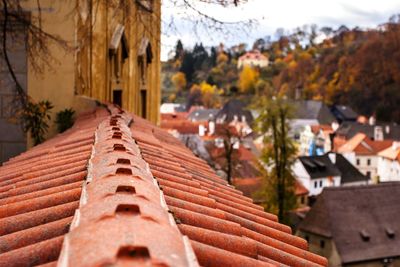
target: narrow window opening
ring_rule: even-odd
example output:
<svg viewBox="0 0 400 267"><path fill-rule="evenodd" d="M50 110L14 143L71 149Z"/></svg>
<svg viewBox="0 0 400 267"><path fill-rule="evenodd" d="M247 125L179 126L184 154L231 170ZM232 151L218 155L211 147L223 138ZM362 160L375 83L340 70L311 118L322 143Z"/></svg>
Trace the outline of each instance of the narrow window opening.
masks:
<svg viewBox="0 0 400 267"><path fill-rule="evenodd" d="M143 118L147 118L147 91L145 90L141 90L140 92L141 108L141 114Z"/></svg>
<svg viewBox="0 0 400 267"><path fill-rule="evenodd" d="M113 104L118 105L120 107L122 107L122 90L113 90Z"/></svg>

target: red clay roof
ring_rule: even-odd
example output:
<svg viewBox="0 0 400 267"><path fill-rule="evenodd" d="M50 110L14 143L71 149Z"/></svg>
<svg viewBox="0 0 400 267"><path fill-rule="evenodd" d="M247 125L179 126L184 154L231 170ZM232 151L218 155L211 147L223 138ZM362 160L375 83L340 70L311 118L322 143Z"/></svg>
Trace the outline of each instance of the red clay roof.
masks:
<svg viewBox="0 0 400 267"><path fill-rule="evenodd" d="M332 125L327 125L324 124L320 125L311 125L311 129L313 133L318 133L321 129L324 132L328 133L332 133L333 131L332 127L330 126Z"/></svg>
<svg viewBox="0 0 400 267"><path fill-rule="evenodd" d="M74 128L36 147L5 163L0 169L0 266L32 266L51 262L55 263L59 256L64 236L68 231L75 211L79 206L82 184L87 174L87 165L93 145L95 128L102 119L107 115L107 111L99 109L96 113L81 116Z"/></svg>
<svg viewBox="0 0 400 267"><path fill-rule="evenodd" d="M327 266L327 259L308 252L306 241L291 234L291 228L277 222L276 216L265 212L250 199L218 177L204 161L196 157L176 139L163 130L140 118L109 107L109 113L104 108L81 118L72 129L50 140L7 162L0 170L0 266L40 265L87 266L114 264L146 264L176 266L222 266L234 265L245 266L281 265L298 266Z"/></svg>
<svg viewBox="0 0 400 267"><path fill-rule="evenodd" d="M391 140L384 140L380 141L372 140L362 133L358 133L344 144L340 147L338 148L338 152L340 153L353 152L358 155L377 155L380 151L384 150L392 145L393 141Z"/></svg>
<svg viewBox="0 0 400 267"><path fill-rule="evenodd" d="M199 132L199 126L201 125L205 125L203 126L208 127L208 123L204 122L192 122L184 119L180 119L178 120L173 120L175 121L170 120L162 121L160 127L166 130L176 130L178 133L183 134L198 134Z"/></svg>
<svg viewBox="0 0 400 267"><path fill-rule="evenodd" d="M262 186L262 178L260 177L248 177L244 178L237 178L233 180L233 184L237 187L236 188L243 192L245 196L252 197L258 191L259 191ZM296 180L295 183L295 194L296 196L307 195L310 193L309 192L300 182Z"/></svg>

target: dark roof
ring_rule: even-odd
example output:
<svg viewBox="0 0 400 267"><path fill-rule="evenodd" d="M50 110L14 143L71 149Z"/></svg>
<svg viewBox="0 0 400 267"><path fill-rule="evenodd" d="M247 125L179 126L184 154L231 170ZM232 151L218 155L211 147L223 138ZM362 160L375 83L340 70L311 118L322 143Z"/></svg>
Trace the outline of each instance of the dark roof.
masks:
<svg viewBox="0 0 400 267"><path fill-rule="evenodd" d="M368 181L369 178L361 173L358 169L349 162L343 155L336 153L335 152L336 157L336 161L335 165L339 170L341 174L341 184L345 184L354 182L367 181Z"/></svg>
<svg viewBox="0 0 400 267"><path fill-rule="evenodd" d="M312 179L313 179L332 176L338 176L342 175L338 168L334 165L327 154L319 156L303 156L299 157L299 159Z"/></svg>
<svg viewBox="0 0 400 267"><path fill-rule="evenodd" d="M217 119L224 119L224 122L228 123L234 120L234 116L237 116L238 120L238 121L242 122L242 116L244 116L246 120L246 122L250 125L253 121L254 119L250 111L246 109L246 105L241 101L237 99L231 99L226 103L216 116Z"/></svg>
<svg viewBox="0 0 400 267"><path fill-rule="evenodd" d="M354 182L367 181L367 177L361 173L343 156L340 154L331 152L320 156L305 156L299 157L299 161L300 160L312 179L333 176L341 176L341 185ZM329 156L329 154L335 155L335 162L333 163Z"/></svg>
<svg viewBox="0 0 400 267"><path fill-rule="evenodd" d="M80 119L72 129L12 159L0 167L0 266L30 266L44 264L55 266L57 262L64 266L92 266L125 264L140 265L197 266L197 262L202 266L227 266L235 264L242 266L269 266L274 264L310 266L316 263L327 266L326 259L307 251L307 241L292 235L290 227L279 223L276 216L265 211L221 178L202 160L198 158L173 136L145 120L112 106L98 108L93 114Z"/></svg>
<svg viewBox="0 0 400 267"><path fill-rule="evenodd" d="M201 121L205 121L214 120L216 116L219 111L218 109L196 109L189 114L187 118L190 120Z"/></svg>
<svg viewBox="0 0 400 267"><path fill-rule="evenodd" d="M342 264L400 256L400 211L400 183L391 183L389 184L383 184L363 186L339 187L333 187L325 188L310 211L300 225L299 230L333 238L334 242L342 261ZM369 235L369 241L363 241L362 234L367 240ZM390 233L394 233L394 237L389 237Z"/></svg>
<svg viewBox="0 0 400 267"><path fill-rule="evenodd" d="M294 102L295 109L294 114L294 118L297 119L318 120L319 124L330 124L335 121L336 121L335 117L333 116L330 110L324 103L320 101L308 100L303 100L299 101Z"/></svg>
<svg viewBox="0 0 400 267"><path fill-rule="evenodd" d="M344 121L356 121L358 117L358 115L351 107L343 105L334 105L331 110L333 115L335 116L337 120L341 122Z"/></svg>
<svg viewBox="0 0 400 267"><path fill-rule="evenodd" d="M374 140L374 130L376 126L382 127L384 139L400 140L400 125L392 123L379 123L376 125L363 124L356 122L347 121L342 123L336 132L338 136L339 135L349 139L353 137L359 133L363 133L367 135L370 139Z"/></svg>

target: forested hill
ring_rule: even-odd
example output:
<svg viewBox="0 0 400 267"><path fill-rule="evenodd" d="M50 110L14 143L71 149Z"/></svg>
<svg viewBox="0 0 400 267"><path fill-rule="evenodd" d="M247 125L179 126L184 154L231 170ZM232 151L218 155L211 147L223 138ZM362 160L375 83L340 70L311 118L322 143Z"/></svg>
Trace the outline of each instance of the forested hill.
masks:
<svg viewBox="0 0 400 267"><path fill-rule="evenodd" d="M356 28L351 30L343 26L335 30L326 27L319 29L315 26L304 28L299 28L287 34L281 33L277 41L271 41L267 38L257 40L252 47L247 48L242 44L227 49L222 45L216 48L206 49L199 45L193 50L184 50L181 43L177 45L176 56L163 65L168 74L164 82L164 87L174 88L175 92L170 92L172 100L183 96L193 102L193 98L199 103L206 102L207 106L218 105L217 96L224 98L241 95L253 95L258 93L285 92L289 97L296 98L321 100L329 104L345 104L350 106L361 114L369 116L375 114L378 120L400 122L400 29L399 16L394 16L390 21L374 29L364 30ZM243 54L250 49L258 49L271 60L269 67L261 69L237 69L237 59ZM316 41L322 36L328 37L321 42ZM207 92L213 96L206 96ZM210 103L210 98L215 100Z"/></svg>
<svg viewBox="0 0 400 267"><path fill-rule="evenodd" d="M279 72L273 79L273 84L282 90L288 90L293 97L297 87L303 98L310 99L321 99L330 104L340 103L347 104L357 110L360 114L371 115L375 113L379 120L400 122L400 23L387 23L378 30L361 31L356 29L342 32L318 45L311 46L307 49L290 51L282 60L278 68Z"/></svg>

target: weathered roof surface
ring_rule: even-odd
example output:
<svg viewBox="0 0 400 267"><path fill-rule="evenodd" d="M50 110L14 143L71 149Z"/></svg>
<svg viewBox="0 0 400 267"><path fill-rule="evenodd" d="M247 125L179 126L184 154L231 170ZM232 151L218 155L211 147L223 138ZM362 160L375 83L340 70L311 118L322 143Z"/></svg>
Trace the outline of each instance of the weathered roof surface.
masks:
<svg viewBox="0 0 400 267"><path fill-rule="evenodd" d="M358 115L351 107L343 105L336 105L332 107L332 114L340 121L356 121L358 117Z"/></svg>
<svg viewBox="0 0 400 267"><path fill-rule="evenodd" d="M364 175L354 166L342 155L337 153L335 153L336 157L336 160L335 165L339 170L341 173L341 184L344 185L351 183L358 182L363 182L367 183L369 179L369 177Z"/></svg>
<svg viewBox="0 0 400 267"><path fill-rule="evenodd" d="M300 230L328 237L332 237L336 247L342 260L342 264L400 256L400 238L398 238L400 231L399 217L400 201L400 183L389 183L385 184L351 187L325 188L310 211L302 222L299 227ZM368 240L362 238L361 231L370 236ZM395 236L390 236L392 232Z"/></svg>
<svg viewBox="0 0 400 267"><path fill-rule="evenodd" d="M320 101L308 100L300 100L302 101L297 101L293 103L295 108L295 112L294 117L296 119L309 119L309 120L313 119L317 120L321 124L330 124L336 120L335 118L330 111L330 110L324 103Z"/></svg>
<svg viewBox="0 0 400 267"><path fill-rule="evenodd" d="M225 103L221 110L220 109L216 115L216 117L217 121L221 120L225 123L229 123L233 121L236 115L238 121L240 122L244 122L243 119L244 118L246 122L250 125L252 124L254 119L252 113L248 110L246 109L246 105L240 100L236 99L232 99Z"/></svg>
<svg viewBox="0 0 400 267"><path fill-rule="evenodd" d="M0 169L0 266L34 265L43 264L67 266L88 266L114 264L144 264L178 266L225 266L233 264L243 266L281 265L298 266L327 265L326 259L308 252L306 241L292 235L289 227L279 223L275 215L269 214L215 174L204 161L196 157L176 139L163 130L140 118L109 106L109 113L103 108L79 120L73 129L13 159Z"/></svg>
<svg viewBox="0 0 400 267"><path fill-rule="evenodd" d="M188 114L187 119L193 121L205 121L214 120L216 116L219 111L218 109L196 109Z"/></svg>
<svg viewBox="0 0 400 267"><path fill-rule="evenodd" d="M32 266L57 261L63 241L63 237L68 231L75 211L79 206L79 201L81 194L82 184L87 174L87 166L94 140L94 132L98 124L107 114L107 110L99 110L94 113L81 116L73 128L54 138L5 163L0 169L0 266Z"/></svg>
<svg viewBox="0 0 400 267"><path fill-rule="evenodd" d="M384 139L400 140L400 125L394 124L380 124L376 125L362 124L358 122L344 121L339 127L336 132L336 134L345 137L347 140L359 133L363 133L367 135L370 139L374 140L374 135L375 127L382 127L383 135Z"/></svg>
<svg viewBox="0 0 400 267"><path fill-rule="evenodd" d="M330 159L328 155L326 153L325 155L317 156L303 156L299 157L300 162L301 162L308 173L312 179L322 178L332 176L341 176L341 172L340 171Z"/></svg>

